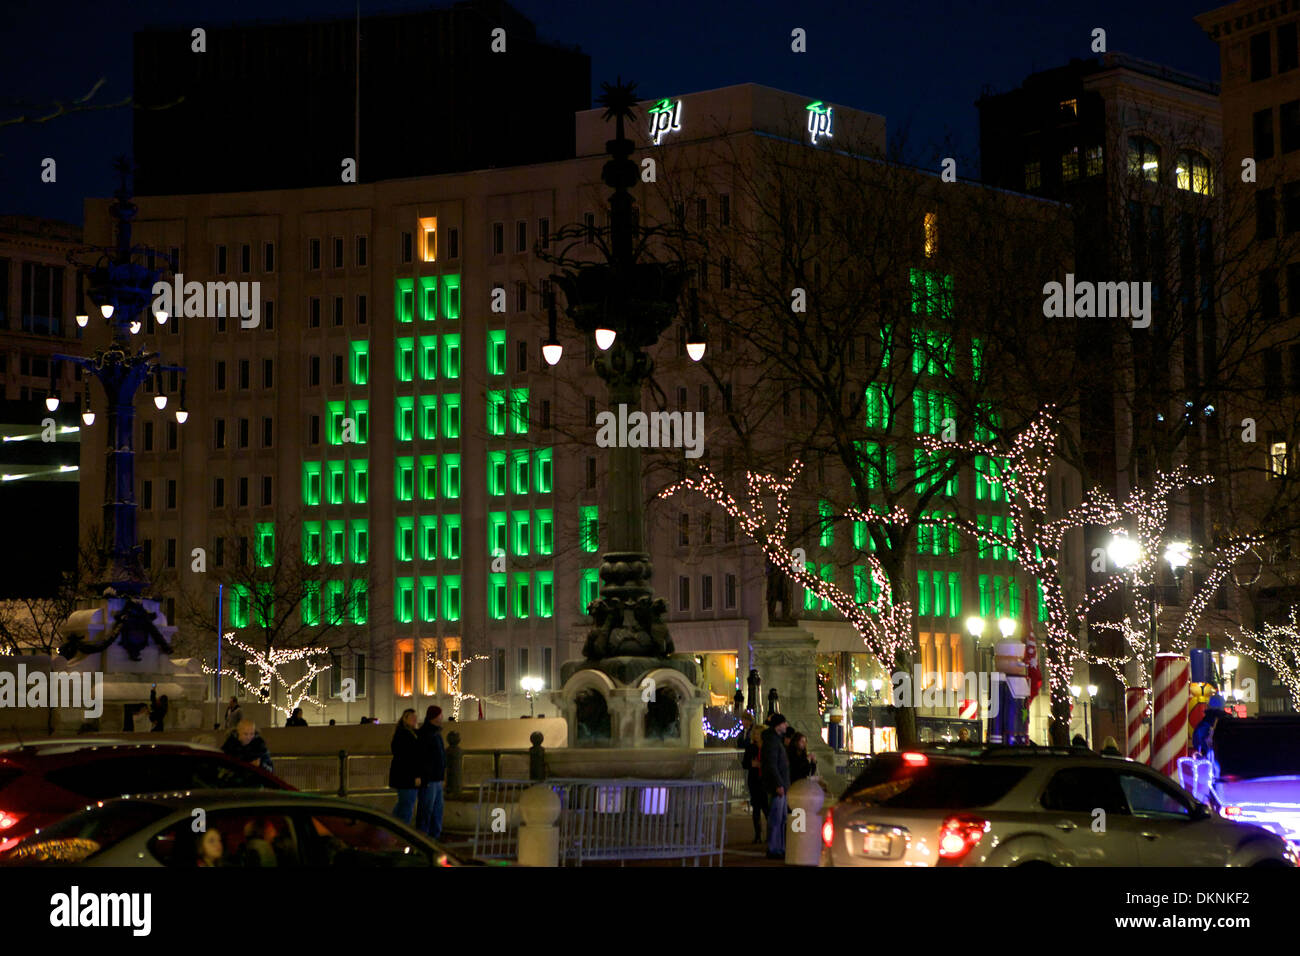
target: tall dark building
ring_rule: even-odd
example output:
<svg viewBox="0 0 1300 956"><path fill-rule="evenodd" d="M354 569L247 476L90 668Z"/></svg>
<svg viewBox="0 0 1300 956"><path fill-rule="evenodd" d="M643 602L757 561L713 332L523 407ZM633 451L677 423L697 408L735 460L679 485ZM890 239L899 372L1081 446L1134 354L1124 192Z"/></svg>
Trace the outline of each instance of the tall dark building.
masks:
<svg viewBox="0 0 1300 956"><path fill-rule="evenodd" d="M137 191L144 195L223 192L340 185L345 158L358 159L357 181L366 182L572 158L575 113L590 107L590 58L580 51L539 41L535 26L502 0L467 0L442 9L361 18L359 68L356 19L205 27L205 52L195 52L191 28L147 30L135 36L134 77L136 100L145 107L135 112L134 151L138 166Z"/></svg>

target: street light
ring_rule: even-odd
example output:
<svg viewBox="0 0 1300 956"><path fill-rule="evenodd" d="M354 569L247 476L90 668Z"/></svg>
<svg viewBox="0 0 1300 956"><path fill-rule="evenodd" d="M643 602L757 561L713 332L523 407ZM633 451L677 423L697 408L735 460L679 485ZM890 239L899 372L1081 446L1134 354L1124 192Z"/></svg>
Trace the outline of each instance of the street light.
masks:
<svg viewBox="0 0 1300 956"><path fill-rule="evenodd" d="M521 687L525 690L526 696L530 704L530 717L534 715L534 695L542 690L544 686L544 682L541 678L532 676L526 676L520 679Z"/></svg>
<svg viewBox="0 0 1300 956"><path fill-rule="evenodd" d="M985 624L984 620L979 617L973 616L966 619L966 626L969 634L977 641L981 638L984 630Z"/></svg>
<svg viewBox="0 0 1300 956"><path fill-rule="evenodd" d="M1112 562L1121 569L1126 569L1138 562L1141 556L1141 548L1138 542L1130 538L1126 532L1117 532L1112 535L1112 539L1107 549Z"/></svg>
<svg viewBox="0 0 1300 956"><path fill-rule="evenodd" d="M1016 626L1015 620L1009 617L1002 617L999 622L999 629L1004 639L1010 639L1014 633Z"/></svg>

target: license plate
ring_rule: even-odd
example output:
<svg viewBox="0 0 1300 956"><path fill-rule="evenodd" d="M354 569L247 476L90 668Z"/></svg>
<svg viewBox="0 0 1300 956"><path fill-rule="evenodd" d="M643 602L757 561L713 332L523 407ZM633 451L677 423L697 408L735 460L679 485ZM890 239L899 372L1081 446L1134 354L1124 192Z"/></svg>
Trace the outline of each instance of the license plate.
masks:
<svg viewBox="0 0 1300 956"><path fill-rule="evenodd" d="M863 847L864 856L875 858L887 858L891 855L892 843L892 837L888 834L870 833L865 835Z"/></svg>

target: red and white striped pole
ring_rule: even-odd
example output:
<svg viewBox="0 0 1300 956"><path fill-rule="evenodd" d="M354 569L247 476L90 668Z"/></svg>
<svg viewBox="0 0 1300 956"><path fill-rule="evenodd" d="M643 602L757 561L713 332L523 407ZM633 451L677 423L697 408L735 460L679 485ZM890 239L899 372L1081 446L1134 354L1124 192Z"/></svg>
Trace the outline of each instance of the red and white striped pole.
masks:
<svg viewBox="0 0 1300 956"><path fill-rule="evenodd" d="M1187 727L1189 691L1189 659L1179 654L1166 653L1156 655L1154 683L1155 702L1152 733L1153 739L1151 767L1177 780L1177 759L1186 755L1188 742Z"/></svg>
<svg viewBox="0 0 1300 956"><path fill-rule="evenodd" d="M1128 758L1143 763L1150 763L1150 731L1145 719L1147 707L1147 687L1131 687L1126 690L1126 719L1127 733L1126 754Z"/></svg>

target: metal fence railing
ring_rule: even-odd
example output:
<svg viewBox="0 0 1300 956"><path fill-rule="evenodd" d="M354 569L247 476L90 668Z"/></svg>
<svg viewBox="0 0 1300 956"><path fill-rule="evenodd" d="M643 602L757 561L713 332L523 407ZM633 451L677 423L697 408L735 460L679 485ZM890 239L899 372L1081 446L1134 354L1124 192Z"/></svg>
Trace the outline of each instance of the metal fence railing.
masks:
<svg viewBox="0 0 1300 956"><path fill-rule="evenodd" d="M559 853L560 864L596 861L669 860L720 865L725 847L725 822L729 796L724 783L698 780L551 779L546 782L560 798ZM483 859L517 856L518 800L522 791L532 785L528 780L486 780L480 788L473 856Z"/></svg>
<svg viewBox="0 0 1300 956"><path fill-rule="evenodd" d="M720 749L701 751L694 756L692 777L697 780L705 780L720 783L725 787L728 801L732 803L745 803L748 799L747 773L741 762L742 751L738 749Z"/></svg>

